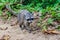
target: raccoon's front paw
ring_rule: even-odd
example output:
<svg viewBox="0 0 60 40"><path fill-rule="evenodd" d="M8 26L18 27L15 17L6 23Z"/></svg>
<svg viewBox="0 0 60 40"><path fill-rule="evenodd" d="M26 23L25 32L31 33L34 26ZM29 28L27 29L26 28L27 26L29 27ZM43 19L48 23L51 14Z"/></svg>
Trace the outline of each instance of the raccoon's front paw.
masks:
<svg viewBox="0 0 60 40"><path fill-rule="evenodd" d="M24 26L20 26L21 30L24 30L25 29Z"/></svg>

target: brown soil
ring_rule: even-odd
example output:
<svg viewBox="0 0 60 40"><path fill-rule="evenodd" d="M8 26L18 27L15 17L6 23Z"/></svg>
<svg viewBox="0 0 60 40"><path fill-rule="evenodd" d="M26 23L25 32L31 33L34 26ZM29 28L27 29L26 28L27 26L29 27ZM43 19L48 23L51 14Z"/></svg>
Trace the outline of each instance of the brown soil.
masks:
<svg viewBox="0 0 60 40"><path fill-rule="evenodd" d="M19 26L17 25L11 26L11 24L15 23L17 19L15 18L17 17L12 17L11 20L7 21L9 20L5 20L1 19L1 16L0 18L0 39L5 35L9 35L9 40L60 40L60 35L52 34L50 34L46 35L48 34L43 34L42 32L38 32L35 34L26 32L28 31L26 30L21 30Z"/></svg>

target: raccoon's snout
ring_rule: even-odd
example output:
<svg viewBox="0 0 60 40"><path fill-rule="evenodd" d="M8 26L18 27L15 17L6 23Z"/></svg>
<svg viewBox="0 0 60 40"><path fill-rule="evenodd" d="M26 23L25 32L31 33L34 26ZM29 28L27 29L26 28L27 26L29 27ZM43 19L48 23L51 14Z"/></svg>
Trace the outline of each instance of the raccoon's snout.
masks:
<svg viewBox="0 0 60 40"><path fill-rule="evenodd" d="M28 22L31 23L32 23L33 19L32 17L31 19L27 19Z"/></svg>
<svg viewBox="0 0 60 40"><path fill-rule="evenodd" d="M32 23L31 19L30 21L27 22Z"/></svg>

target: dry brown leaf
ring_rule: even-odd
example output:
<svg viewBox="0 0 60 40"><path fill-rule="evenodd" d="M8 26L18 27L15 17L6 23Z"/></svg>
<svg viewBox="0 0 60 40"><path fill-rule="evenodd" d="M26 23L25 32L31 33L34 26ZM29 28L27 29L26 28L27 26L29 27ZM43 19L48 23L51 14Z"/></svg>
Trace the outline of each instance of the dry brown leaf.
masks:
<svg viewBox="0 0 60 40"><path fill-rule="evenodd" d="M2 39L5 40L9 40L10 36L8 35L3 35Z"/></svg>
<svg viewBox="0 0 60 40"><path fill-rule="evenodd" d="M5 28L0 28L0 30L7 30L9 28L7 27Z"/></svg>
<svg viewBox="0 0 60 40"><path fill-rule="evenodd" d="M59 32L56 30L47 30L43 31L43 33L52 34L60 34L60 32Z"/></svg>
<svg viewBox="0 0 60 40"><path fill-rule="evenodd" d="M5 23L4 25L0 25L0 30L7 30L8 28Z"/></svg>

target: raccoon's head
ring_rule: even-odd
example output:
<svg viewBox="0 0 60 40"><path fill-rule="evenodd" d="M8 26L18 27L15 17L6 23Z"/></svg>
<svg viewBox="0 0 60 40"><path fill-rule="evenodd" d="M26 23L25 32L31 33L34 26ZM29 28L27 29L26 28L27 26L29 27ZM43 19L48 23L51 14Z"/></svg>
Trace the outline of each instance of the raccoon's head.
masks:
<svg viewBox="0 0 60 40"><path fill-rule="evenodd" d="M26 12L25 19L26 19L28 23L32 23L32 22L34 19L34 17L32 13L28 12L27 14Z"/></svg>

